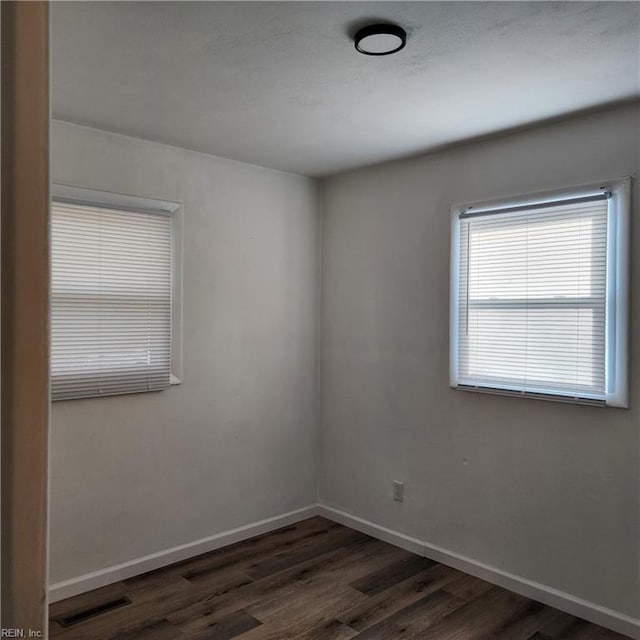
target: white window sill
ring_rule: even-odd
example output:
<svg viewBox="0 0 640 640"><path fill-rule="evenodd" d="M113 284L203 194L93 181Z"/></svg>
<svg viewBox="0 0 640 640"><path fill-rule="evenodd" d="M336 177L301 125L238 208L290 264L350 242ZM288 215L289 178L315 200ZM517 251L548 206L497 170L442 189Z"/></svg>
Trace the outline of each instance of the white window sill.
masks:
<svg viewBox="0 0 640 640"><path fill-rule="evenodd" d="M499 388L461 385L457 385L450 388L460 391L485 394L523 398L582 405L602 408L608 406L605 400L595 398L579 397L565 395L512 390Z"/></svg>

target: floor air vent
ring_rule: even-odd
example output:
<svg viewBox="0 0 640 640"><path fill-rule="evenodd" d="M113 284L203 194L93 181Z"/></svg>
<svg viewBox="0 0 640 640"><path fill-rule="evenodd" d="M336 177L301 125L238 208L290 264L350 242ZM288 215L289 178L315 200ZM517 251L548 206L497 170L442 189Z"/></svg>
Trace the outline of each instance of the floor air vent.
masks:
<svg viewBox="0 0 640 640"><path fill-rule="evenodd" d="M55 621L63 627L69 627L112 610L131 604L131 600L126 597L121 597L81 611L55 618Z"/></svg>

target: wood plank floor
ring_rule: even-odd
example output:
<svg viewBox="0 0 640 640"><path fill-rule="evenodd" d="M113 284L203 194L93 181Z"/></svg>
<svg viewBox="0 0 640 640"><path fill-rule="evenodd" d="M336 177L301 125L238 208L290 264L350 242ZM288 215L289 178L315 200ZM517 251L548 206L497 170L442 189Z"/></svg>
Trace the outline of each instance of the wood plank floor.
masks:
<svg viewBox="0 0 640 640"><path fill-rule="evenodd" d="M53 604L50 609L50 637L62 640L357 640L385 640L408 639L435 640L621 640L625 637L545 606L435 562L410 553L319 517L312 519L130 579Z"/></svg>

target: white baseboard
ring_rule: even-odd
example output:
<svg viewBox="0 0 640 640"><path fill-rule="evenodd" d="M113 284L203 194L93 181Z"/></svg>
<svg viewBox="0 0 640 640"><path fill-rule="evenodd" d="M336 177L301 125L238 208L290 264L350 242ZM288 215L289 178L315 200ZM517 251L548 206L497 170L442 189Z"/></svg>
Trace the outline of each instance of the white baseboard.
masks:
<svg viewBox="0 0 640 640"><path fill-rule="evenodd" d="M190 558L300 521L307 518L319 515L419 555L427 557L525 596L633 638L640 638L640 620L628 616L549 587L509 573L429 543L322 504L314 504L297 510L259 521L205 538L158 552L117 565L50 585L48 595L51 603Z"/></svg>
<svg viewBox="0 0 640 640"><path fill-rule="evenodd" d="M517 576L432 544L413 538L334 508L320 504L317 509L317 514L331 520L418 554L437 561L527 597L628 636L632 638L640 638L640 620L584 600L542 584Z"/></svg>
<svg viewBox="0 0 640 640"><path fill-rule="evenodd" d="M50 585L48 591L49 604L76 595L177 562L295 523L318 514L318 505L312 504L307 507L266 519L155 553L123 563L67 580Z"/></svg>

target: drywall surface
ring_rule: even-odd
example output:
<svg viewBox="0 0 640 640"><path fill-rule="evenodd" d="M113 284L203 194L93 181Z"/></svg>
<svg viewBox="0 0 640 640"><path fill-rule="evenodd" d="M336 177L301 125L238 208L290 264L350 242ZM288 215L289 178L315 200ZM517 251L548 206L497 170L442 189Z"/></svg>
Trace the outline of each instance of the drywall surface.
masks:
<svg viewBox="0 0 640 640"><path fill-rule="evenodd" d="M323 337L320 501L325 504L481 562L633 617L640 617L639 466L640 422L640 225L638 214L640 120L638 106L631 105L429 155L364 169L330 179L324 185ZM588 407L454 391L448 387L450 205L635 175L632 235L632 357L630 410ZM404 504L392 500L392 481L406 482Z"/></svg>
<svg viewBox="0 0 640 640"><path fill-rule="evenodd" d="M57 118L267 166L321 176L430 149L437 146L630 97L640 95L640 7L637 2L379 2L52 2L51 7L52 109ZM408 31L407 47L397 55L376 59L356 53L352 39L357 29L372 21L398 23Z"/></svg>
<svg viewBox="0 0 640 640"><path fill-rule="evenodd" d="M184 203L183 258L183 312L184 354L183 383L163 392L53 403L51 433L51 584L303 507L316 501L316 419L317 397L316 336L319 228L317 183L307 178L54 121L52 129L52 175L55 182Z"/></svg>

